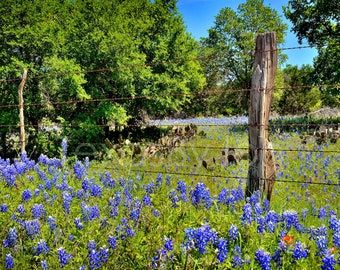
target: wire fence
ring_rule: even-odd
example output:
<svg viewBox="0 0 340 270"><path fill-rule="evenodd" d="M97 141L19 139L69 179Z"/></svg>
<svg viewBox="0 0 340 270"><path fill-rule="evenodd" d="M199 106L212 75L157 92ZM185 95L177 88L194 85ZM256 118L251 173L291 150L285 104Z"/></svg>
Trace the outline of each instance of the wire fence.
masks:
<svg viewBox="0 0 340 270"><path fill-rule="evenodd" d="M26 80L31 80L42 79L50 77L61 77L74 74L100 73L106 71L114 71L120 69L129 69L139 67L149 67L155 65L177 63L191 61L205 61L216 58L223 57L229 57L242 54L254 54L255 51L241 52L225 55L216 55L205 58L183 59L177 59L169 61L148 63L144 63L108 68L48 74L28 76ZM285 91L293 89L306 89L317 88L340 87L340 83L338 84L306 85L283 87L275 87L272 89L229 89L221 91L211 91L199 92L188 94L169 94L159 95L156 97L181 97L186 96L190 97L219 95L255 91L271 91L278 90ZM103 98L80 99L78 100L54 101L31 103L24 103L23 108L49 105L60 106L81 103L91 103L106 102L129 101L139 99L154 99L154 96L146 95L138 96ZM247 180L249 176L241 176L217 174L212 173L202 174L194 172L189 173L164 170L129 169L130 172L138 173L165 174L199 177L207 177L240 180ZM112 124L63 124L54 123L50 124L24 124L24 127L62 129L66 128L70 129L105 128L110 128ZM328 128L333 127L338 128L338 124L330 123L312 124L314 123L272 123L264 126L267 128L276 128L285 126L290 127L298 127L315 128L324 127ZM149 123L119 125L125 128L130 127L147 127L151 126L162 127L184 127L192 123L188 119L185 123L175 122L162 123L156 121ZM316 147L307 150L304 146L297 149L282 148L274 149L275 152L294 152L340 154L340 150L327 150ZM222 150L232 148L238 150L248 150L248 147L235 147L235 145L211 146L204 146L179 145L172 147L175 149L189 149ZM308 184L328 186L340 186L340 171L336 171L339 176L339 183L332 183L325 181L313 181L309 180L301 181L297 180L279 179L274 180L277 182L299 184ZM194 125L198 127L243 127L247 128L251 126L246 123L199 123L195 122ZM301 46L276 49L280 51L309 48L314 47L319 48L325 46L338 46L340 43L333 43L329 44L321 44L313 46ZM101 146L105 147L105 143L91 142L80 142L70 141L69 144L85 146ZM1 79L0 83L11 83L21 81L21 78L11 78L7 79ZM13 128L18 128L23 126L19 124L4 124L0 123L0 127ZM0 104L1 109L11 108L21 106L18 104ZM112 167L103 167L106 169L117 171L124 171L124 168ZM29 142L29 139L19 142ZM256 150L269 150L259 148ZM262 182L266 179L258 179ZM5 141L0 140L0 143Z"/></svg>

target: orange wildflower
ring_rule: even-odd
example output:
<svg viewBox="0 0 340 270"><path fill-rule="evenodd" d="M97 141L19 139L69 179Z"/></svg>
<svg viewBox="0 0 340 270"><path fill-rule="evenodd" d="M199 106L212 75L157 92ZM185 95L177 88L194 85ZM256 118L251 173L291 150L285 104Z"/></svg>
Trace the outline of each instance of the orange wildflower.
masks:
<svg viewBox="0 0 340 270"><path fill-rule="evenodd" d="M285 236L280 239L286 243L284 244L293 244L294 240L294 238L288 235Z"/></svg>
<svg viewBox="0 0 340 270"><path fill-rule="evenodd" d="M336 247L332 247L329 251L331 254L335 252L337 249Z"/></svg>

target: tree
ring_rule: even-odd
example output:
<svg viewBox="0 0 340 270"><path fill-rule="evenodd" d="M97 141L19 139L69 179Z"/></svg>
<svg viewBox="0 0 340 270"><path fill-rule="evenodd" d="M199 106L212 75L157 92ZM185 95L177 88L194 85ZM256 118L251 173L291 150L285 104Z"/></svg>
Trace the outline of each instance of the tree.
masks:
<svg viewBox="0 0 340 270"><path fill-rule="evenodd" d="M320 92L318 88L302 87L300 86L308 86L312 85L314 69L311 65L304 65L300 68L297 66L288 65L283 71L284 75L284 83L286 88L284 89L283 96L279 103L280 109L281 114L298 114L307 113L314 110L318 109L321 105Z"/></svg>
<svg viewBox="0 0 340 270"><path fill-rule="evenodd" d="M33 126L32 134L37 138L37 134L42 132L42 123L53 125L57 123L64 125L63 135L68 137L70 144L69 150L80 142L99 142L112 135L111 129L128 123L139 116L141 109L152 115L163 115L174 110L179 110L187 104L194 92L200 91L205 81L199 63L190 59L197 58L197 43L185 30L183 19L176 9L177 0L105 0L61 1L45 0L29 1L7 0L0 6L0 37L3 42L0 43L0 79L19 77L24 68L28 69L29 78L25 86L25 103L33 103L38 105L25 107L25 123ZM9 95L0 97L1 104L17 104L17 84L2 83L0 88ZM6 117L3 123L18 123L15 106L6 108ZM4 139L10 130L3 127L1 135ZM28 149L37 143L30 139L31 145L27 145ZM135 96L148 96L144 100ZM88 99L96 99L96 102L87 102ZM50 149L38 149L43 152Z"/></svg>
<svg viewBox="0 0 340 270"><path fill-rule="evenodd" d="M296 34L301 44L303 39L306 39L310 45L324 45L318 47L318 55L314 60L314 66L315 70L314 77L314 84L326 84L331 85L340 83L340 64L338 60L340 56L340 47L338 43L340 42L340 11L340 5L339 1L296 0L290 0L284 10L285 16L294 24L292 29ZM321 87L321 97L324 105L340 107L340 88L335 86Z"/></svg>
<svg viewBox="0 0 340 270"><path fill-rule="evenodd" d="M254 50L256 34L273 31L277 32L278 44L284 43L284 36L287 26L282 20L277 12L273 9L264 5L263 0L248 0L244 3L239 5L236 11L229 8L223 8L216 17L214 25L209 31L209 37L201 39L202 52L202 56L209 61L202 61L206 74L209 87L215 86L226 89L249 89L251 86L251 79L253 68L254 57L250 52ZM232 113L239 112L244 112L248 106L248 101L249 93L246 91L227 94L230 104L225 104L225 107L233 108ZM284 59L284 55L280 55L281 63ZM219 97L226 100L226 95Z"/></svg>

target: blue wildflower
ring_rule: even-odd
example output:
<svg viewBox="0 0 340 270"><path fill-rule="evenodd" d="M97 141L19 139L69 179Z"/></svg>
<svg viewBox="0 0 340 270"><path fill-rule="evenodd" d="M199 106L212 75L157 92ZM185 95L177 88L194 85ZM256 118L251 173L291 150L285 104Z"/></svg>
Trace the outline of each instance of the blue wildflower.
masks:
<svg viewBox="0 0 340 270"><path fill-rule="evenodd" d="M269 270L271 269L270 262L272 258L271 257L270 253L263 250L265 249L261 248L257 250L255 254L255 259L260 265L262 270Z"/></svg>
<svg viewBox="0 0 340 270"><path fill-rule="evenodd" d="M178 206L179 199L176 193L176 190L172 190L171 192L170 190L169 199L170 199L172 203L172 207L175 208L179 207Z"/></svg>
<svg viewBox="0 0 340 270"><path fill-rule="evenodd" d="M8 210L8 205L4 203L5 204L0 205L0 212L3 213L7 212Z"/></svg>
<svg viewBox="0 0 340 270"><path fill-rule="evenodd" d="M9 229L8 234L8 238L6 238L3 242L3 244L5 248L8 247L14 247L18 240L18 237L16 228L15 227L11 229Z"/></svg>
<svg viewBox="0 0 340 270"><path fill-rule="evenodd" d="M102 188L100 186L93 183L90 183L90 189L89 187L91 195L95 197L101 197L102 193Z"/></svg>
<svg viewBox="0 0 340 270"><path fill-rule="evenodd" d="M18 204L17 211L18 212L22 215L23 215L25 211L24 206L20 204L19 206Z"/></svg>
<svg viewBox="0 0 340 270"><path fill-rule="evenodd" d="M232 224L231 225L228 231L229 233L229 237L230 241L234 241L237 240L238 236L238 229L236 225Z"/></svg>
<svg viewBox="0 0 340 270"><path fill-rule="evenodd" d="M334 232L332 239L333 237L333 245L338 248L340 248L340 232L336 232L335 234Z"/></svg>
<svg viewBox="0 0 340 270"><path fill-rule="evenodd" d="M41 204L36 204L32 206L32 218L35 219L43 219L45 217L46 213L44 206Z"/></svg>
<svg viewBox="0 0 340 270"><path fill-rule="evenodd" d="M49 216L48 219L48 224L51 232L55 231L57 227L56 220L54 216Z"/></svg>
<svg viewBox="0 0 340 270"><path fill-rule="evenodd" d="M74 173L77 179L81 180L86 173L86 167L83 165L81 161L77 160L74 164Z"/></svg>
<svg viewBox="0 0 340 270"><path fill-rule="evenodd" d="M151 197L149 195L145 195L142 200L143 202L143 206L152 206Z"/></svg>
<svg viewBox="0 0 340 270"><path fill-rule="evenodd" d="M336 261L334 257L334 254L329 253L331 252L326 252L326 253L322 260L323 264L321 267L322 270L335 270Z"/></svg>
<svg viewBox="0 0 340 270"><path fill-rule="evenodd" d="M63 199L63 208L66 214L70 214L70 206L72 201L72 197L70 193L67 191L63 191L62 195Z"/></svg>
<svg viewBox="0 0 340 270"><path fill-rule="evenodd" d="M44 270L47 270L48 269L48 265L46 260L44 260L40 262L41 266Z"/></svg>
<svg viewBox="0 0 340 270"><path fill-rule="evenodd" d="M176 190L179 192L179 196L182 201L185 202L187 201L187 188L185 183L183 183L185 182L181 180L179 181L178 182Z"/></svg>
<svg viewBox="0 0 340 270"><path fill-rule="evenodd" d="M244 226L248 224L251 224L253 221L253 217L251 204L250 203L246 203L243 207L243 213L241 219L243 227Z"/></svg>
<svg viewBox="0 0 340 270"><path fill-rule="evenodd" d="M302 242L296 242L294 245L293 253L292 258L296 260L300 260L304 258L307 258L308 256L309 251Z"/></svg>
<svg viewBox="0 0 340 270"><path fill-rule="evenodd" d="M8 269L13 269L14 267L14 263L13 256L10 254L6 254L5 263L5 268Z"/></svg>
<svg viewBox="0 0 340 270"><path fill-rule="evenodd" d="M327 244L328 240L326 236L322 235L318 235L316 238L316 242L317 248L318 250L317 255L322 255L326 254L327 250Z"/></svg>
<svg viewBox="0 0 340 270"><path fill-rule="evenodd" d="M62 141L61 145L62 149L62 153L65 157L67 154L67 147L68 147L67 143L67 139L65 137Z"/></svg>
<svg viewBox="0 0 340 270"><path fill-rule="evenodd" d="M115 249L116 249L117 245L117 241L115 237L111 236L109 236L108 241L110 248Z"/></svg>
<svg viewBox="0 0 340 270"><path fill-rule="evenodd" d="M187 241L184 245L185 247L190 248L191 248L191 243L194 243L194 247L197 248L198 252L202 254L204 254L206 250L207 245L210 243L214 244L215 243L217 239L217 235L216 231L212 229L209 225L204 225L201 227L196 229L188 228L190 229L185 229L185 237Z"/></svg>
<svg viewBox="0 0 340 270"><path fill-rule="evenodd" d="M190 191L191 201L194 206L198 207L200 203L204 203L204 204L207 210L208 209L211 207L212 200L210 196L210 191L206 186L204 183L198 183L195 187L195 189Z"/></svg>
<svg viewBox="0 0 340 270"><path fill-rule="evenodd" d="M61 267L63 267L69 263L69 262L72 258L72 254L68 254L65 249L64 247L60 247L57 251L58 256L60 264L61 264Z"/></svg>
<svg viewBox="0 0 340 270"><path fill-rule="evenodd" d="M38 220L28 220L23 223L23 226L26 232L27 236L32 237L33 237L39 234L40 230L40 222L39 224Z"/></svg>
<svg viewBox="0 0 340 270"><path fill-rule="evenodd" d="M218 253L217 255L218 263L220 263L224 262L227 257L228 249L227 244L227 240L223 238L219 238L216 245L217 247Z"/></svg>
<svg viewBox="0 0 340 270"><path fill-rule="evenodd" d="M30 189L26 189L28 190L24 190L22 193L22 202L25 202L31 199L32 197L32 193Z"/></svg>
<svg viewBox="0 0 340 270"><path fill-rule="evenodd" d="M320 219L325 219L327 215L326 209L323 207L322 206L319 210L318 217Z"/></svg>
<svg viewBox="0 0 340 270"><path fill-rule="evenodd" d="M36 247L33 247L33 250L34 252L37 256L41 254L42 253L46 254L47 253L49 252L49 249L45 240L43 239L41 239L38 243Z"/></svg>
<svg viewBox="0 0 340 270"><path fill-rule="evenodd" d="M298 213L294 210L286 210L288 211L284 211L282 215L282 218L286 228L286 230L290 230L293 225L296 229L298 223L299 223Z"/></svg>

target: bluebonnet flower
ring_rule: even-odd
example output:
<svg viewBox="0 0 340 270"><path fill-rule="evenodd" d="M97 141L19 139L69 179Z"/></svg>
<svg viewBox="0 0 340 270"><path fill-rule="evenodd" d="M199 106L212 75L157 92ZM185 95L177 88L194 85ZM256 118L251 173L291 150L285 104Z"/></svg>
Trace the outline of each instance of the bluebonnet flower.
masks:
<svg viewBox="0 0 340 270"><path fill-rule="evenodd" d="M172 203L172 207L175 208L179 207L178 206L179 199L176 193L176 190L171 190L169 195L169 199L170 199Z"/></svg>
<svg viewBox="0 0 340 270"><path fill-rule="evenodd" d="M263 210L260 203L256 203L254 206L254 213L255 217L259 217L263 212Z"/></svg>
<svg viewBox="0 0 340 270"><path fill-rule="evenodd" d="M308 210L309 209L306 208L302 209L301 214L302 220L305 220L307 217Z"/></svg>
<svg viewBox="0 0 340 270"><path fill-rule="evenodd" d="M44 206L41 204L36 204L32 206L32 218L35 219L42 219L46 216L46 212Z"/></svg>
<svg viewBox="0 0 340 270"><path fill-rule="evenodd" d="M296 228L299 221L298 214L295 210L287 210L283 212L282 217L284 223L286 228L286 230L290 230L293 225Z"/></svg>
<svg viewBox="0 0 340 270"><path fill-rule="evenodd" d="M28 220L23 223L23 226L26 232L27 236L32 237L33 237L39 234L40 230L40 222L39 224L38 220Z"/></svg>
<svg viewBox="0 0 340 270"><path fill-rule="evenodd" d="M19 206L18 204L17 211L18 212L22 215L23 215L25 211L24 206L20 204Z"/></svg>
<svg viewBox="0 0 340 270"><path fill-rule="evenodd" d="M70 206L72 201L72 197L70 193L67 191L63 191L62 195L63 199L63 208L66 214L70 214Z"/></svg>
<svg viewBox="0 0 340 270"><path fill-rule="evenodd" d="M153 181L151 182L147 185L143 185L144 188L147 193L150 194L154 193L155 189L155 184Z"/></svg>
<svg viewBox="0 0 340 270"><path fill-rule="evenodd" d="M17 241L18 241L18 237L16 228L15 227L11 229L9 229L8 234L8 238L6 238L3 242L3 244L5 248L8 247L14 247Z"/></svg>
<svg viewBox="0 0 340 270"><path fill-rule="evenodd" d="M274 254L272 257L272 260L276 263L277 269L280 269L282 266L282 254L281 249L275 249Z"/></svg>
<svg viewBox="0 0 340 270"><path fill-rule="evenodd" d="M272 233L273 233L279 221L279 215L273 210L269 210L271 211L268 211L265 217L265 219L268 231Z"/></svg>
<svg viewBox="0 0 340 270"><path fill-rule="evenodd" d="M39 196L40 192L40 189L36 188L34 191L34 196Z"/></svg>
<svg viewBox="0 0 340 270"><path fill-rule="evenodd" d="M153 214L156 218L157 217L159 216L159 212L156 208L153 212Z"/></svg>
<svg viewBox="0 0 340 270"><path fill-rule="evenodd" d="M80 218L75 218L74 223L77 229L79 230L83 230L84 228L84 227L83 223L82 223Z"/></svg>
<svg viewBox="0 0 340 270"><path fill-rule="evenodd" d="M72 254L68 254L65 249L64 247L60 247L57 251L58 256L60 264L61 264L61 267L63 267L69 263L69 262L72 258Z"/></svg>
<svg viewBox="0 0 340 270"><path fill-rule="evenodd" d="M326 252L326 253L322 260L323 264L321 267L322 270L335 270L336 261L334 257L334 254L329 253L331 252Z"/></svg>
<svg viewBox="0 0 340 270"><path fill-rule="evenodd" d="M329 228L335 232L340 232L340 220L336 218L336 216L335 215L331 215L331 216L328 222L329 222Z"/></svg>
<svg viewBox="0 0 340 270"><path fill-rule="evenodd" d="M155 255L152 260L151 267L154 269L159 269L164 268L164 263L165 263L167 258L169 258L169 252L173 251L173 240L170 238L165 237L164 242L165 240L165 242L162 248L157 250Z"/></svg>
<svg viewBox="0 0 340 270"><path fill-rule="evenodd" d="M84 222L85 221L90 221L96 219L100 217L100 211L98 206L94 206L90 207L86 205L87 204L83 202L82 204L81 202L81 210Z"/></svg>
<svg viewBox="0 0 340 270"><path fill-rule="evenodd" d="M88 180L85 176L85 178L82 182L82 188L85 192L89 190L89 187L90 185Z"/></svg>
<svg viewBox="0 0 340 270"><path fill-rule="evenodd" d="M304 258L307 258L308 256L309 251L302 242L297 242L294 244L293 255L292 253L292 258L296 260L300 260Z"/></svg>
<svg viewBox="0 0 340 270"><path fill-rule="evenodd" d="M41 267L45 270L49 269L48 268L48 265L46 260L44 260L39 263L41 263Z"/></svg>
<svg viewBox="0 0 340 270"><path fill-rule="evenodd" d="M181 180L177 182L179 183L178 184L176 189L179 193L179 195L180 199L184 202L187 202L187 188L185 183L183 183L185 182Z"/></svg>
<svg viewBox="0 0 340 270"><path fill-rule="evenodd" d="M67 143L67 139L65 137L62 141L61 145L62 149L62 153L65 157L67 154L67 147L68 147Z"/></svg>
<svg viewBox="0 0 340 270"><path fill-rule="evenodd" d="M143 206L152 206L152 204L151 199L149 195L145 195L142 200L143 202Z"/></svg>
<svg viewBox="0 0 340 270"><path fill-rule="evenodd" d="M100 247L99 254L100 263L103 265L104 264L108 261L109 255L109 250L110 249L106 248L106 246L102 246L104 247Z"/></svg>
<svg viewBox="0 0 340 270"><path fill-rule="evenodd" d="M322 255L326 254L327 248L327 244L328 240L326 236L322 235L318 235L316 238L316 242L317 248L318 250L317 255Z"/></svg>
<svg viewBox="0 0 340 270"><path fill-rule="evenodd" d="M233 251L233 255L234 255L232 259L232 267L235 268L242 267L244 263L244 260L242 258L242 253L240 247L241 246L235 245Z"/></svg>
<svg viewBox="0 0 340 270"><path fill-rule="evenodd" d="M259 190L258 190L254 192L249 199L249 203L254 206L255 204L260 202L261 196L261 194Z"/></svg>
<svg viewBox="0 0 340 270"><path fill-rule="evenodd" d="M161 173L160 172L157 176L156 181L156 186L160 187L161 186L163 177Z"/></svg>
<svg viewBox="0 0 340 270"><path fill-rule="evenodd" d="M77 179L81 180L86 173L86 167L83 165L81 161L77 160L74 164L74 173Z"/></svg>
<svg viewBox="0 0 340 270"><path fill-rule="evenodd" d="M32 197L32 193L30 189L26 189L28 190L24 190L22 193L22 202L25 202L31 199Z"/></svg>
<svg viewBox="0 0 340 270"><path fill-rule="evenodd" d="M320 219L325 219L327 215L326 209L323 207L322 206L319 210L318 217Z"/></svg>
<svg viewBox="0 0 340 270"><path fill-rule="evenodd" d="M216 245L218 250L217 259L218 259L218 263L220 263L224 262L227 257L228 250L227 241L227 240L223 238L219 238Z"/></svg>
<svg viewBox="0 0 340 270"><path fill-rule="evenodd" d="M241 219L243 227L244 226L248 224L251 224L253 221L253 217L251 204L250 203L246 203L243 207L243 213Z"/></svg>
<svg viewBox="0 0 340 270"><path fill-rule="evenodd" d="M335 234L334 232L332 239L333 237L333 245L338 248L340 248L340 232L336 232Z"/></svg>
<svg viewBox="0 0 340 270"><path fill-rule="evenodd" d="M170 186L171 182L170 179L171 181L171 176L170 175L166 175L166 185L169 186Z"/></svg>
<svg viewBox="0 0 340 270"><path fill-rule="evenodd" d="M261 248L257 250L255 254L255 259L260 265L262 270L269 270L271 269L270 262L272 258L269 252L263 251L265 250Z"/></svg>
<svg viewBox="0 0 340 270"><path fill-rule="evenodd" d="M207 210L208 209L211 207L212 200L210 196L210 191L206 186L204 183L198 183L195 187L195 189L190 191L191 201L193 205L197 207L200 203L204 203L204 204Z"/></svg>
<svg viewBox="0 0 340 270"><path fill-rule="evenodd" d="M226 188L222 188L222 189L219 194L218 197L218 203L225 204L227 203L227 198L228 192Z"/></svg>
<svg viewBox="0 0 340 270"><path fill-rule="evenodd" d="M0 212L3 213L7 212L8 210L8 205L4 203L5 204L0 205Z"/></svg>
<svg viewBox="0 0 340 270"><path fill-rule="evenodd" d="M13 269L14 267L14 263L13 256L10 254L6 254L5 263L5 268L8 269Z"/></svg>
<svg viewBox="0 0 340 270"><path fill-rule="evenodd" d="M117 245L117 241L115 237L111 236L109 236L108 241L110 248L115 249L116 249Z"/></svg>
<svg viewBox="0 0 340 270"><path fill-rule="evenodd" d="M48 219L48 224L51 232L55 231L57 227L56 220L54 216L49 216Z"/></svg>
<svg viewBox="0 0 340 270"><path fill-rule="evenodd" d="M38 243L36 247L33 247L33 249L34 253L38 256L39 255L42 253L46 254L47 253L50 251L45 240L43 239L41 239Z"/></svg>
<svg viewBox="0 0 340 270"><path fill-rule="evenodd" d="M325 236L325 238L328 234L327 233L327 227L324 225L321 226L316 229L316 234L319 236Z"/></svg>
<svg viewBox="0 0 340 270"><path fill-rule="evenodd" d="M187 241L188 242L184 243L184 247L191 248L191 244L193 243L195 248L197 248L198 252L202 254L204 254L206 250L207 245L210 243L214 244L217 240L217 235L216 231L212 229L209 225L203 225L202 227L195 229L191 228L187 229L185 229L185 237Z"/></svg>
<svg viewBox="0 0 340 270"><path fill-rule="evenodd" d="M101 197L102 193L102 188L98 185L95 184L91 182L90 185L90 192L92 196L97 197Z"/></svg>
<svg viewBox="0 0 340 270"><path fill-rule="evenodd" d="M256 219L257 221L258 226L257 227L257 232L261 234L263 234L265 232L266 224L264 217L261 216Z"/></svg>
<svg viewBox="0 0 340 270"><path fill-rule="evenodd" d="M263 207L265 212L268 212L270 209L270 201L266 199L264 199L263 202Z"/></svg>
<svg viewBox="0 0 340 270"><path fill-rule="evenodd" d="M236 225L232 224L231 225L228 231L229 233L229 237L230 241L234 241L237 240L238 236L238 229Z"/></svg>
<svg viewBox="0 0 340 270"><path fill-rule="evenodd" d="M15 183L17 175L17 171L14 165L13 164L11 165L4 166L4 168L2 168L2 176L5 178L6 184L9 188L10 187L14 186L16 183Z"/></svg>

